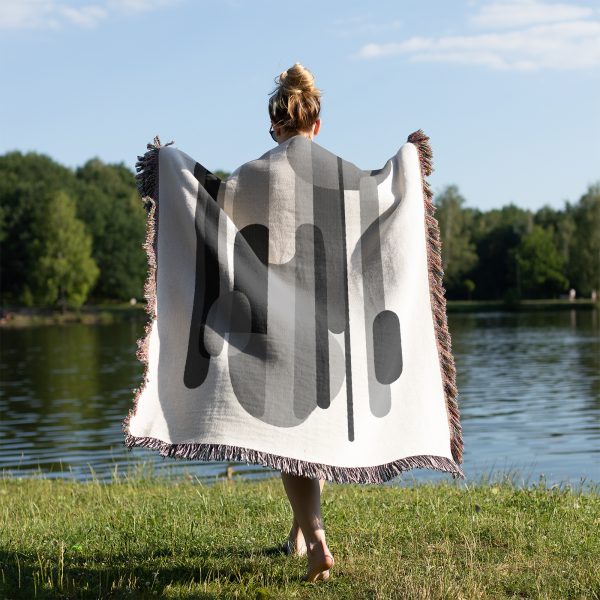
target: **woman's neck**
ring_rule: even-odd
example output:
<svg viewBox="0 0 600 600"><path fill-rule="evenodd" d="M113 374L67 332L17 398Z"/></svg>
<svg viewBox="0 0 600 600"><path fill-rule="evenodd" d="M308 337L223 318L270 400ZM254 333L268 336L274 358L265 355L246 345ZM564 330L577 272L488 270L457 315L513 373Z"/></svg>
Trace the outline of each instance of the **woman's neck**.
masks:
<svg viewBox="0 0 600 600"><path fill-rule="evenodd" d="M307 138L311 140L313 139L313 137L312 133L295 131L297 132L292 132L288 135L280 140L280 143L282 143L293 137L298 136L302 136Z"/></svg>

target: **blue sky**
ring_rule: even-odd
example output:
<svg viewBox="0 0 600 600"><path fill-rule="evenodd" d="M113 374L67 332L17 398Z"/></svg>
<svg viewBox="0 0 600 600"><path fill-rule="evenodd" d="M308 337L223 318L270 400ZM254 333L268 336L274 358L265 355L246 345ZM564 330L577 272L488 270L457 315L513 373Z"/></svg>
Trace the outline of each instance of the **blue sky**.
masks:
<svg viewBox="0 0 600 600"><path fill-rule="evenodd" d="M565 199L575 203L591 183L600 180L600 4L595 0L562 1L542 0L435 0L279 2L268 0L0 0L0 154L13 149L42 152L69 166L77 166L94 156L133 167L136 156L157 133L211 169L231 170L267 151L273 144L268 135L267 100L277 75L298 60L312 71L322 92L322 129L315 141L364 169L379 168L399 149L410 133L420 128L431 138L435 170L429 179L435 193L452 183L458 186L468 205L486 210L513 203L535 210L545 204L562 209Z"/></svg>

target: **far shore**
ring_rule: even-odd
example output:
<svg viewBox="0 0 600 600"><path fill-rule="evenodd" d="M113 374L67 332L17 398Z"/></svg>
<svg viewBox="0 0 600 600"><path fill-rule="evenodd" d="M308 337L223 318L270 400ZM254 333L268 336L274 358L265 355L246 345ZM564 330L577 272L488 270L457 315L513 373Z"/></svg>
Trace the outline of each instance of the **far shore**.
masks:
<svg viewBox="0 0 600 600"><path fill-rule="evenodd" d="M6 306L0 308L0 327L12 327L77 323L90 324L107 324L132 320L148 320L148 315L145 310L145 302L138 302L134 304L126 303L106 303L85 305L77 309L70 308L63 311L59 308L53 307L40 307ZM522 300L517 303L508 303L501 300L489 300L485 301L475 300L447 300L447 313L457 312L528 311L567 309L593 309L600 310L600 300L595 301L586 298L573 300L565 299L548 299Z"/></svg>

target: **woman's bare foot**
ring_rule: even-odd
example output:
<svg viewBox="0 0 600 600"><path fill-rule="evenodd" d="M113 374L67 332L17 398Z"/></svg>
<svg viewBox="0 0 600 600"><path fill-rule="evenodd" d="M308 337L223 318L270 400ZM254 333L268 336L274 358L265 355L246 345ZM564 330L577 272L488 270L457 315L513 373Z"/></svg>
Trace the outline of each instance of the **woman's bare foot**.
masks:
<svg viewBox="0 0 600 600"><path fill-rule="evenodd" d="M297 524L293 524L286 541L284 545L288 554L301 557L306 555L307 551L306 544L301 529Z"/></svg>
<svg viewBox="0 0 600 600"><path fill-rule="evenodd" d="M309 582L314 582L320 580L326 581L329 577L329 570L334 564L334 559L329 550L324 540L307 544L308 568L306 575L302 577L302 581Z"/></svg>

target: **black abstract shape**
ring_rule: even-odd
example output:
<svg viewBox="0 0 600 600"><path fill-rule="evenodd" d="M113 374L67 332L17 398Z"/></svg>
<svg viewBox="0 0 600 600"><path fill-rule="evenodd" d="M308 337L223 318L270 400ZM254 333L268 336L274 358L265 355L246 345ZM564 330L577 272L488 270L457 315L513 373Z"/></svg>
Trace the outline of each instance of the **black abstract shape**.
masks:
<svg viewBox="0 0 600 600"><path fill-rule="evenodd" d="M324 410L330 406L330 377L328 311L327 276L327 268L325 242L321 230L313 225L314 264L315 323L315 342L316 384L317 405Z"/></svg>
<svg viewBox="0 0 600 600"><path fill-rule="evenodd" d="M183 380L187 388L196 388L205 381L209 367L210 356L204 344L204 330L209 309L218 296L220 289L220 278L218 258L218 229L220 208L215 201L222 181L196 162L194 173L199 182L195 218L195 226L197 246L195 271L196 275L193 308Z"/></svg>

